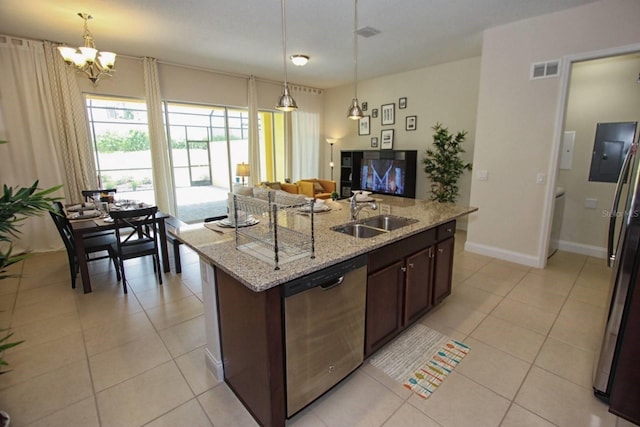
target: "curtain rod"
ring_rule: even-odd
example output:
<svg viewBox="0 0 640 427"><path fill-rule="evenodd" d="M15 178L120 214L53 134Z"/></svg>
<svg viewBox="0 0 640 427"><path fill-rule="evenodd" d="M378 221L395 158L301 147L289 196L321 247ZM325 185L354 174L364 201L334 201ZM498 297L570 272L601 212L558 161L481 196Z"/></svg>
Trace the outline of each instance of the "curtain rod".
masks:
<svg viewBox="0 0 640 427"><path fill-rule="evenodd" d="M236 73L227 72L189 65L176 63L155 58L158 62L162 64L212 73L237 78L249 79L252 76ZM48 41L55 44L61 45L64 43L48 40L41 40L25 37L0 34L0 38L4 38L23 41L41 42ZM258 77L254 76L257 81L281 86L282 82ZM306 89L313 93L321 93L325 90L292 83L295 86ZM118 57L142 61L143 57L137 57L124 54L117 54Z"/></svg>

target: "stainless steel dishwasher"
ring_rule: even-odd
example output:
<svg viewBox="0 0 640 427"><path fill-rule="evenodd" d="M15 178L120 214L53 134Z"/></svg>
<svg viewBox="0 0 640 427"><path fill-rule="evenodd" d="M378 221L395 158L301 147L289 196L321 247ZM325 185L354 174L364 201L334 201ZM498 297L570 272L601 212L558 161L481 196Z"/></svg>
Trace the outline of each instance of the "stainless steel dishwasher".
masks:
<svg viewBox="0 0 640 427"><path fill-rule="evenodd" d="M285 321L285 345L287 417L290 417L340 381L363 363L366 295L366 254L327 268L295 280L283 286Z"/></svg>

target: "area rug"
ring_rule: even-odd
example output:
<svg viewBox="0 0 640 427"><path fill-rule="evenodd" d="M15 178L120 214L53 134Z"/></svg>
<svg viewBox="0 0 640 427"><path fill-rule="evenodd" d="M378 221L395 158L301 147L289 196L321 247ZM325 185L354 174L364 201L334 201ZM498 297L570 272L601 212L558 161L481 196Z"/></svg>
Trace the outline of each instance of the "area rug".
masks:
<svg viewBox="0 0 640 427"><path fill-rule="evenodd" d="M446 336L421 324L415 324L369 359L369 363L381 370L386 374L426 400L440 385L468 353L470 349L467 345Z"/></svg>

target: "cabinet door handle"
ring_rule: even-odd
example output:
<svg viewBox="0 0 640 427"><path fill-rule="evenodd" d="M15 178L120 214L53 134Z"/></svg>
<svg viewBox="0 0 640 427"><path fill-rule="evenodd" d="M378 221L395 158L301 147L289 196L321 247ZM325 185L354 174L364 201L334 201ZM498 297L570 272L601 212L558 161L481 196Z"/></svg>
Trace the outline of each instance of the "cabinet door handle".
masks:
<svg viewBox="0 0 640 427"><path fill-rule="evenodd" d="M400 268L401 272L405 273L407 270L407 268L403 266L403 267Z"/></svg>
<svg viewBox="0 0 640 427"><path fill-rule="evenodd" d="M412 263L410 263L408 264L409 268L413 269L414 268L414 264Z"/></svg>
<svg viewBox="0 0 640 427"><path fill-rule="evenodd" d="M449 233L451 233L453 231L452 228L448 228L447 231Z"/></svg>
<svg viewBox="0 0 640 427"><path fill-rule="evenodd" d="M445 251L441 248L439 248L438 251L439 253L443 253Z"/></svg>

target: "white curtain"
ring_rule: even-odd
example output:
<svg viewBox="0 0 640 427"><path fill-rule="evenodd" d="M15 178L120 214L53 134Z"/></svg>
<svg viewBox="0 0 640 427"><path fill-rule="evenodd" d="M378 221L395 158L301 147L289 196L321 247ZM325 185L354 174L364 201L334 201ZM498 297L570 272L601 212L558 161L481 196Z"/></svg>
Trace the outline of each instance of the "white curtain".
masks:
<svg viewBox="0 0 640 427"><path fill-rule="evenodd" d="M56 146L59 142L56 126L56 112L52 101L53 96L49 81L43 43L0 36L0 112L4 129L0 133L9 143L0 145L0 184L17 187L31 186L38 179L40 188L47 188L63 183L63 176L56 152ZM14 241L14 251L44 251L62 248L62 241L49 215L45 214L38 217L32 217L23 222L20 238Z"/></svg>
<svg viewBox="0 0 640 427"><path fill-rule="evenodd" d="M323 178L320 174L320 162L325 160L322 151L327 144L321 145L320 140L322 123L320 122L323 109L323 90L294 85L290 85L290 90L300 109L290 113L291 128L291 137L286 148L291 155L288 160L292 178L294 182L300 179L311 178Z"/></svg>
<svg viewBox="0 0 640 427"><path fill-rule="evenodd" d="M300 179L311 178L317 178L319 167L319 148L320 132L319 113L304 112L299 110L291 113L292 129L292 177L294 182Z"/></svg>
<svg viewBox="0 0 640 427"><path fill-rule="evenodd" d="M249 138L248 142L249 146L249 157L248 161L250 166L249 186L253 186L257 184L261 181L261 163L259 137L258 124L258 103L255 77L251 76L248 82L248 92Z"/></svg>
<svg viewBox="0 0 640 427"><path fill-rule="evenodd" d="M57 149L60 163L63 167L65 181L64 186L68 202L82 201L81 194L82 190L99 188L95 163L94 155L90 141L86 117L86 108L83 97L78 85L77 72L66 65L58 51L57 46L53 43L44 41L44 53L47 66L50 86L54 96L52 98L55 108L58 137Z"/></svg>
<svg viewBox="0 0 640 427"><path fill-rule="evenodd" d="M143 66L145 89L149 127L150 148L151 152L155 197L157 206L164 212L173 215L175 214L175 197L173 181L167 141L162 112L162 100L158 75L157 64L157 60L154 58L145 57L143 61Z"/></svg>

